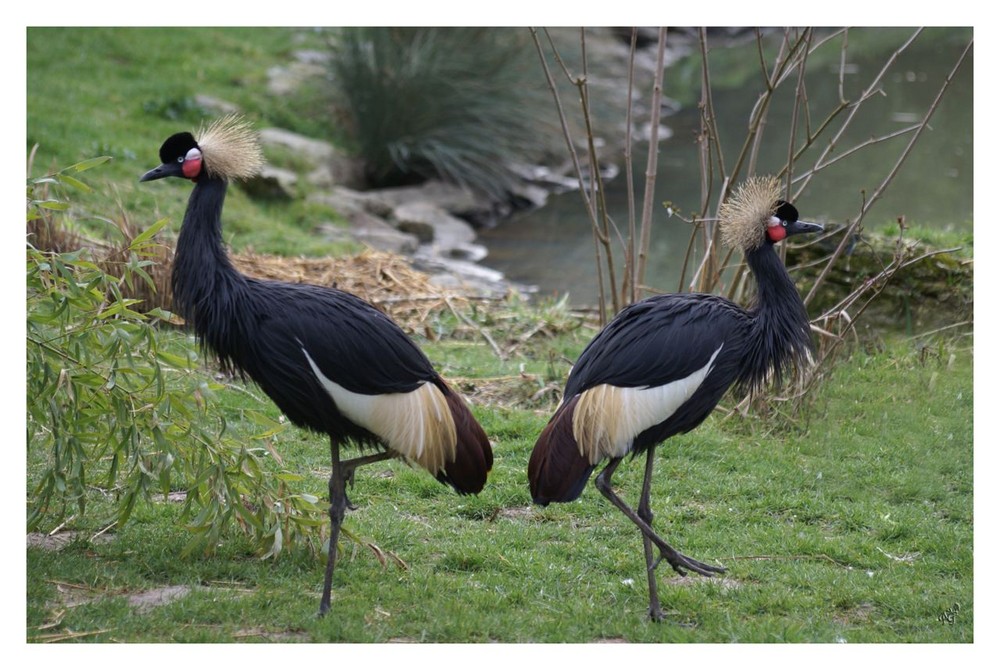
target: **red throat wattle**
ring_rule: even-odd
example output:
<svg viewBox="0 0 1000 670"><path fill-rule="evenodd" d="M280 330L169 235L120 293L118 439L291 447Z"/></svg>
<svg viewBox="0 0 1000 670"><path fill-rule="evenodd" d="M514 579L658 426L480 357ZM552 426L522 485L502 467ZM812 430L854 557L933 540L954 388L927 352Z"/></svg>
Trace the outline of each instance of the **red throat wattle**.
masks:
<svg viewBox="0 0 1000 670"><path fill-rule="evenodd" d="M774 225L768 225L767 230L768 239L775 243L783 240L787 236L785 227L779 223Z"/></svg>
<svg viewBox="0 0 1000 670"><path fill-rule="evenodd" d="M188 159L183 162L182 169L183 174L186 178L194 180L200 173L202 165L202 160L200 156Z"/></svg>

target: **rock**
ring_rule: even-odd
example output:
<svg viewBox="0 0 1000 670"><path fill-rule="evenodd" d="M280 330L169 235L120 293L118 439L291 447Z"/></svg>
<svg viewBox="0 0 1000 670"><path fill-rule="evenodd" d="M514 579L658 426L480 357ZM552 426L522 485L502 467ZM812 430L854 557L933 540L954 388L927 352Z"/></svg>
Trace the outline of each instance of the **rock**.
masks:
<svg viewBox="0 0 1000 670"><path fill-rule="evenodd" d="M198 106L207 111L214 114L223 115L240 112L240 108L235 104L212 96L201 94L195 95L195 102Z"/></svg>
<svg viewBox="0 0 1000 670"><path fill-rule="evenodd" d="M487 256L487 249L476 242L476 231L470 224L451 213L448 209L466 210L481 203L476 197L463 189L439 181L421 186L384 189L362 192L340 187L310 195L307 200L325 205L344 216L349 224L348 231L328 224L322 228L324 234L335 239L349 236L374 248L409 255L414 258L414 266L437 276L435 283L440 285L469 284L491 295L504 293L508 287L501 273L475 264ZM452 275L455 279L450 284L445 275Z"/></svg>
<svg viewBox="0 0 1000 670"><path fill-rule="evenodd" d="M376 218L368 216L371 220L371 225L363 226L352 225L353 235L356 240L373 248L403 255L411 255L419 248L419 241L415 236L398 230Z"/></svg>
<svg viewBox="0 0 1000 670"><path fill-rule="evenodd" d="M310 79L324 76L326 72L326 67L320 63L295 61L286 66L275 66L268 69L267 74L268 78L267 89L270 94L277 96L286 96L296 91L302 84Z"/></svg>
<svg viewBox="0 0 1000 670"><path fill-rule="evenodd" d="M362 163L340 152L329 142L307 137L281 128L265 128L259 134L264 147L275 147L292 153L298 158L314 166L306 181L319 188L330 188L338 184L359 189L365 182Z"/></svg>
<svg viewBox="0 0 1000 670"><path fill-rule="evenodd" d="M658 143L661 143L671 138L674 135L672 129L662 124L657 125L658 139ZM652 124L647 122L641 125L639 129L639 135L644 141L649 142L652 138Z"/></svg>
<svg viewBox="0 0 1000 670"><path fill-rule="evenodd" d="M299 156L303 157L316 164L329 160L334 156L335 152L333 145L328 142L307 137L284 129L271 127L260 131L260 142L265 146L279 147L289 150Z"/></svg>
<svg viewBox="0 0 1000 670"><path fill-rule="evenodd" d="M332 188L340 185L351 188L362 188L365 184L365 179L363 165L360 161L340 154L335 154L332 158L317 166L307 177L307 181L318 188Z"/></svg>
<svg viewBox="0 0 1000 670"><path fill-rule="evenodd" d="M337 240L352 239L372 248L408 256L414 254L420 245L416 236L399 231L381 219L360 210L345 214L349 226L345 228L328 223L318 226L318 231L328 239Z"/></svg>
<svg viewBox="0 0 1000 670"><path fill-rule="evenodd" d="M510 288L501 272L468 261L446 258L438 255L429 247L422 245L413 258L413 264L416 269L431 275L431 281L440 286L454 288L473 286L483 294L490 296L504 296Z"/></svg>
<svg viewBox="0 0 1000 670"><path fill-rule="evenodd" d="M293 56L298 63L309 65L314 65L325 66L330 60L330 53L326 51L306 49L301 49L294 52Z"/></svg>
<svg viewBox="0 0 1000 670"><path fill-rule="evenodd" d="M400 205L417 202L426 202L431 203L453 215L465 219L475 219L486 216L493 216L496 207L492 201L470 190L457 185L437 180L430 180L419 185L413 186L389 188L366 192L364 196L377 207L386 211L392 211Z"/></svg>
<svg viewBox="0 0 1000 670"><path fill-rule="evenodd" d="M476 236L472 227L464 221L450 214L443 208L433 203L425 201L416 201L399 205L392 211L392 218L395 222L397 229L417 235L422 243L431 243L440 250L448 250L460 245L472 243Z"/></svg>
<svg viewBox="0 0 1000 670"><path fill-rule="evenodd" d="M484 245L468 243L470 244L459 244L447 249L447 256L452 259L463 260L469 262L477 262L485 259L488 254L488 250Z"/></svg>
<svg viewBox="0 0 1000 670"><path fill-rule="evenodd" d="M399 230L381 217L369 211L369 203L362 193L341 187L336 187L327 192L310 195L308 201L325 205L343 216L349 224L349 230L339 233L342 229L335 227L331 230L324 227L324 232L329 236L335 238L349 236L358 241L377 249L408 255L415 252L420 243L418 236L410 232Z"/></svg>
<svg viewBox="0 0 1000 670"><path fill-rule="evenodd" d="M266 165L261 170L259 174L242 184L242 189L254 198L261 199L292 200L295 196L297 176L293 171Z"/></svg>

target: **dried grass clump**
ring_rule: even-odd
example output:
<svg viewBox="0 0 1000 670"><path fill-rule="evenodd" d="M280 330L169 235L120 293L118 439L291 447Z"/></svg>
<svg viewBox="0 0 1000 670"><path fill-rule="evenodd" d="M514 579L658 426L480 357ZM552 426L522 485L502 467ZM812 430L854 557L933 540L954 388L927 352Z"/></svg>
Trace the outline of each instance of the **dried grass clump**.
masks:
<svg viewBox="0 0 1000 670"><path fill-rule="evenodd" d="M251 253L232 254L231 258L236 268L247 275L258 278L331 287L351 293L379 307L409 332L423 332L424 324L431 315L451 309L449 301L453 304L462 297L448 292L432 283L430 276L412 268L405 257L387 252L368 249L351 257L325 258L288 257Z"/></svg>
<svg viewBox="0 0 1000 670"><path fill-rule="evenodd" d="M453 310L467 301L461 292L443 288L434 284L430 276L412 268L406 258L392 253L369 249L353 256L312 258L279 256L249 252L231 254L231 260L238 270L255 278L332 287L354 294L383 310L409 332L423 332L430 316ZM29 242L38 249L60 253L83 248L89 250L92 259L104 272L121 277L124 265L130 261L130 245L139 232L123 214L115 223L121 234L121 241L110 243L86 239L61 227L49 216L28 222L27 231ZM125 297L143 300L136 309L148 311L158 307L173 312L170 276L174 249L172 243L161 242L147 247L145 258L154 261L143 268L152 280L152 286L136 278L131 285L122 285L120 289Z"/></svg>

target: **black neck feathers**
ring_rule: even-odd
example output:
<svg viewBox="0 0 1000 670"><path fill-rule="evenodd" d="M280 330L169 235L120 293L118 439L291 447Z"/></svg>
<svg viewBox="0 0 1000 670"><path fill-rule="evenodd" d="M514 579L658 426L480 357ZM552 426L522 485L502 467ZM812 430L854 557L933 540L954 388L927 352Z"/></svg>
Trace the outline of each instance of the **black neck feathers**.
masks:
<svg viewBox="0 0 1000 670"><path fill-rule="evenodd" d="M772 244L764 243L758 248L746 253L746 259L757 284L756 298L750 312L753 320L749 347L737 385L741 392L755 392L771 381L777 386L798 365L803 365L811 359L813 349L807 312L794 284Z"/></svg>
<svg viewBox="0 0 1000 670"><path fill-rule="evenodd" d="M171 279L174 309L192 325L199 339L218 355L224 367L231 368L239 339L239 314L246 311L235 309L236 305L247 300L249 293L246 289L247 279L234 268L223 245L221 215L227 188L227 181L204 175L195 183L178 239Z"/></svg>

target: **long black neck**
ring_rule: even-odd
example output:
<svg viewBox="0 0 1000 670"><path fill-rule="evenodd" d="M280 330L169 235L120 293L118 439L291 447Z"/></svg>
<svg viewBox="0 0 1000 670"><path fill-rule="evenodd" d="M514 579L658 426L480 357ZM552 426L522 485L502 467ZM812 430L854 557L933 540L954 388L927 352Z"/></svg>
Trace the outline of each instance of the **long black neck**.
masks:
<svg viewBox="0 0 1000 670"><path fill-rule="evenodd" d="M193 325L196 335L220 357L225 367L232 363L238 339L238 304L247 297L246 278L234 268L222 243L221 215L227 188L226 180L204 176L197 181L192 192L177 243L172 274L172 285L174 309Z"/></svg>
<svg viewBox="0 0 1000 670"><path fill-rule="evenodd" d="M752 327L747 355L738 384L745 391L758 390L771 380L778 385L794 366L804 364L812 357L812 344L808 315L796 288L782 262L771 244L765 242L761 247L746 254L746 260L757 282L756 299L751 309Z"/></svg>

